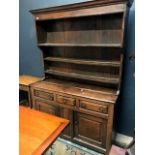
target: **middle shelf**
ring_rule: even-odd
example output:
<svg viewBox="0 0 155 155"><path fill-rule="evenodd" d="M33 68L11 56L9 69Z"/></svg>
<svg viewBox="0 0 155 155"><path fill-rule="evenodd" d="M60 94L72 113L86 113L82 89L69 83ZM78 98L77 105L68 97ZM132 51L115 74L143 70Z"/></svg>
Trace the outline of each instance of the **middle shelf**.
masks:
<svg viewBox="0 0 155 155"><path fill-rule="evenodd" d="M84 59L80 59L68 58L54 57L45 57L44 60L47 61L59 62L63 62L77 64L93 65L98 66L96 65L104 66L108 66L119 67L121 63L119 62L121 61L104 61L98 60Z"/></svg>
<svg viewBox="0 0 155 155"><path fill-rule="evenodd" d="M48 31L44 33L46 34L39 36L38 46L69 46L74 47L78 46L85 47L122 47L123 44L122 39L122 29L108 29L104 30L83 30L65 31Z"/></svg>

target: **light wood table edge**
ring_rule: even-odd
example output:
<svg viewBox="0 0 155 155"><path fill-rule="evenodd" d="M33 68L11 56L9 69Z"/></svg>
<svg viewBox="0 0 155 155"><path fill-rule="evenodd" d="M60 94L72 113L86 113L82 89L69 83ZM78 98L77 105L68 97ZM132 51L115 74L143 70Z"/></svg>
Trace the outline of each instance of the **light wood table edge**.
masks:
<svg viewBox="0 0 155 155"><path fill-rule="evenodd" d="M27 106L31 108L33 108L32 101L31 93L30 89L32 84L42 81L46 78L45 77L36 77L36 80L38 78L38 81L33 82L27 85L26 84L20 83L20 77L25 76L26 77L30 76L28 77L34 77L36 76L28 75L22 74L24 75L19 75L19 92L21 90L22 91L26 91L28 94L28 102Z"/></svg>
<svg viewBox="0 0 155 155"><path fill-rule="evenodd" d="M65 128L69 123L69 120L67 123L61 122L61 124L47 139L32 153L32 155L40 155L45 152L48 148L48 147L51 143L51 141L54 141Z"/></svg>

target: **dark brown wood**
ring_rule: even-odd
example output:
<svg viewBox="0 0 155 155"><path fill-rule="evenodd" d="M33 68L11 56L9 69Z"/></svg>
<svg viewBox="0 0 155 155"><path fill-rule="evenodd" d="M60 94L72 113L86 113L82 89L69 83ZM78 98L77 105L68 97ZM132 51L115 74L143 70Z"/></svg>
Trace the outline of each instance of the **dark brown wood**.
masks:
<svg viewBox="0 0 155 155"><path fill-rule="evenodd" d="M84 16L91 16L104 14L108 14L124 12L126 8L126 3L113 5L107 5L103 4L105 3L101 4L100 5L100 6L93 7L93 5L91 5L91 7L82 8L78 8L80 7L80 3L79 6L75 9L74 7L74 10L65 10L65 9L60 11L56 11L55 9L53 12L51 8L51 11L42 11L44 12L40 11L31 11L35 16L36 20L42 20L55 19L72 18ZM102 6L101 5L104 5L105 5L104 7ZM103 0L101 1L104 2Z"/></svg>
<svg viewBox="0 0 155 155"><path fill-rule="evenodd" d="M107 150L106 154L109 155L109 153L111 146L112 132L113 121L114 109L114 105L110 104L108 110L108 115L109 113L108 117L107 126L108 131L107 129L106 142L106 152Z"/></svg>
<svg viewBox="0 0 155 155"><path fill-rule="evenodd" d="M63 105L72 106L70 107L75 106L76 106L76 100L73 98L68 97L60 95L56 95L56 102L60 104L65 104Z"/></svg>
<svg viewBox="0 0 155 155"><path fill-rule="evenodd" d="M83 145L100 152L104 152L106 147L105 146L109 147L107 142L107 146L104 141L104 148L103 146L103 142L101 143L100 141L96 142L91 135L83 135L86 136L91 136L89 137L93 140L89 140L89 138L83 138L81 142L81 137L74 136L75 128L75 124L73 128L73 122L75 122L75 115L79 113L85 114L89 118L90 114L94 119L90 121L92 125L93 126L89 126L89 120L90 119L87 119L83 121L88 121L85 125L81 124L80 123L79 128L80 126L83 133L86 129L85 128L89 129L90 127L94 129L97 133L101 140L105 140L105 136L108 134L108 138L110 137L111 133L109 133L112 122L112 113L110 113L109 108L112 101L111 99L115 97L115 101L112 102L115 103L117 98L114 94L110 94L110 91L105 93L100 90L92 90L87 88L87 89L81 87L79 88L73 85L67 85L65 88L65 85L59 83L53 82L55 83L43 81L33 84L31 87L32 96L33 102L33 107L37 109L38 110L42 111L59 116L70 119L71 123L69 127L65 130L62 136L64 138L66 138L70 140L74 140L80 144ZM48 92L48 94L54 94L54 100L50 100L47 98L42 98L34 96L34 92L39 92ZM104 127L100 124L104 123L104 121L105 119L109 127L107 127L105 131L101 128ZM95 95L95 100L91 100L89 99L93 97L90 95ZM97 130L101 130L103 132L100 136ZM100 97L104 98L104 102L98 100L102 99ZM106 134L105 135L103 139L102 134ZM88 95L87 98L86 97L85 99L86 95ZM98 121L98 119L103 121ZM105 101L109 101L110 102L105 102ZM109 98L109 100L107 99L105 98ZM84 104L84 106L82 105L80 104Z"/></svg>
<svg viewBox="0 0 155 155"><path fill-rule="evenodd" d="M56 75L61 76L75 78L87 80L101 82L105 83L104 82L115 84L118 84L119 80L119 77L115 76L108 77L108 75L106 76L103 74L93 75L92 72L76 71L75 72L71 70L65 70L62 68L57 68L52 67L51 69L45 70L45 73Z"/></svg>
<svg viewBox="0 0 155 155"><path fill-rule="evenodd" d="M63 11L66 10L66 11L71 10L79 9L79 8L81 9L89 7L95 7L103 5L103 6L106 5L110 5L120 3L127 3L128 6L131 6L133 2L133 0L98 0L96 1L91 1L79 3L72 4L59 6L45 8L41 9L31 10L30 12L34 14L37 13L41 12L39 13L51 12L59 11L59 12L63 10Z"/></svg>
<svg viewBox="0 0 155 155"><path fill-rule="evenodd" d="M58 116L59 114L59 108L50 104L46 101L41 99L35 99L34 101L34 105L35 109L41 111L51 114Z"/></svg>
<svg viewBox="0 0 155 155"><path fill-rule="evenodd" d="M67 127L67 129L66 127L62 134L62 137L68 139L68 140L72 140L73 134L73 111L69 109L65 108L60 108L60 111L59 116L67 119L70 120L70 123Z"/></svg>
<svg viewBox="0 0 155 155"><path fill-rule="evenodd" d="M127 0L98 0L57 7L35 10L31 11L35 18L37 41L38 47L42 50L45 80L36 83L31 85L31 93L33 105L35 109L66 118L70 120L70 124L63 132L62 137L80 144L84 146L105 154L108 155L111 145L111 140L113 120L114 106L117 100L119 94L122 74L125 30L128 13L128 9L127 5L132 4Z"/></svg>
<svg viewBox="0 0 155 155"><path fill-rule="evenodd" d="M107 120L105 119L99 118L94 116L88 115L81 113L76 113L74 123L74 128L75 132L74 134L74 138L73 138L75 142L82 144L82 143L86 145L87 147L95 149L98 147L102 148L98 151L100 151L106 148L106 138Z"/></svg>
<svg viewBox="0 0 155 155"><path fill-rule="evenodd" d="M95 101L94 103L90 101L88 102L89 101L80 100L80 104L79 107L85 110L95 111L96 112L103 113L107 114L108 112L108 106L106 104L104 105L97 104Z"/></svg>
<svg viewBox="0 0 155 155"><path fill-rule="evenodd" d="M85 59L78 59L68 58L54 57L48 57L44 58L44 60L49 61L59 62L63 62L77 64L93 65L98 66L112 66L119 67L121 63L118 61L96 61L88 59L89 60Z"/></svg>
<svg viewBox="0 0 155 155"><path fill-rule="evenodd" d="M104 87L99 88L101 87L91 86L83 85L71 82L67 82L59 80L58 81L54 80L45 81L47 80L45 80L32 85L33 89L32 89L31 93L35 98L34 91L39 89L41 91L50 92L48 93L58 92L66 95L63 96L68 96L75 98L74 96L81 98L81 97L94 100L101 101L103 104L103 102L107 102L110 103L115 104L117 99L118 95L117 95L115 90L107 89L102 88Z"/></svg>
<svg viewBox="0 0 155 155"><path fill-rule="evenodd" d="M120 63L120 54L124 52L123 51L121 48L115 48L95 47L62 47L42 47L40 48L44 51L43 54L44 58L49 57L57 57L62 58L79 59L86 60L103 61L119 61ZM68 62L69 64L69 61Z"/></svg>
<svg viewBox="0 0 155 155"><path fill-rule="evenodd" d="M34 90L34 96L38 97L49 100L53 101L54 99L54 94L43 91L38 90Z"/></svg>
<svg viewBox="0 0 155 155"><path fill-rule="evenodd" d="M57 32L53 32L47 33L47 43L40 43L39 46L92 46L114 47L121 47L122 45L122 40L121 35L122 31L120 30L90 30L85 31L73 31ZM99 39L96 39L97 38Z"/></svg>
<svg viewBox="0 0 155 155"><path fill-rule="evenodd" d="M106 15L100 15L96 17L92 16L80 17L76 19L73 18L69 19L50 20L46 21L40 21L36 22L36 26L38 25L37 29L39 45L44 52L45 60L47 60L46 54L48 57L52 57L54 51L59 53L59 60L64 57L62 55L71 57L71 53L75 53L78 46L83 52L82 55L89 60L88 58L92 57L96 63L97 62L102 60L103 62L110 61L121 61L120 54L121 50L116 49L117 48L123 47L123 37L124 27L123 21L124 13L123 12L119 13L112 14ZM98 85L102 83L104 86L111 87L118 87L120 79L119 78L120 73L119 68L121 65L117 67L110 65L101 65L103 66L91 65L90 67L90 63L97 64L92 62L86 63L74 63L74 56L78 61L81 57L81 52L78 54L72 54L72 61L73 65L69 65L72 63L61 61L44 61L45 71L45 76L48 77L50 73L52 75L68 78L68 80L74 80L89 81L93 81ZM94 56L89 56L90 52L92 47L96 49L96 50L101 51L97 54L92 53ZM113 55L114 51L114 47L118 53ZM40 36L40 33L46 33L46 35ZM110 53L108 47L112 48ZM41 26L45 30L42 32ZM106 57L102 56L106 53ZM52 50L53 46L56 49ZM71 48L73 48L68 50L67 48ZM106 62L101 64L107 64ZM62 48L59 50L60 46Z"/></svg>

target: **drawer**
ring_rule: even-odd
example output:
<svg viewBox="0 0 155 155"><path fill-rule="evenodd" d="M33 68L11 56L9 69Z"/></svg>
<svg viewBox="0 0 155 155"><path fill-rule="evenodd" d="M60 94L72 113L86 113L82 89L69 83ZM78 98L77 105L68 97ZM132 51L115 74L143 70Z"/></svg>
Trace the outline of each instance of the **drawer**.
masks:
<svg viewBox="0 0 155 155"><path fill-rule="evenodd" d="M89 101L80 100L79 108L80 106L80 108L92 111L102 113L106 113L107 115L108 111L108 106L106 105L100 105L94 101L95 102Z"/></svg>
<svg viewBox="0 0 155 155"><path fill-rule="evenodd" d="M76 104L76 99L64 96L58 95L57 94L56 99L57 103L70 106L75 106Z"/></svg>
<svg viewBox="0 0 155 155"><path fill-rule="evenodd" d="M45 92L43 91L38 90L34 90L34 96L38 97L49 100L53 101L54 99L54 94Z"/></svg>

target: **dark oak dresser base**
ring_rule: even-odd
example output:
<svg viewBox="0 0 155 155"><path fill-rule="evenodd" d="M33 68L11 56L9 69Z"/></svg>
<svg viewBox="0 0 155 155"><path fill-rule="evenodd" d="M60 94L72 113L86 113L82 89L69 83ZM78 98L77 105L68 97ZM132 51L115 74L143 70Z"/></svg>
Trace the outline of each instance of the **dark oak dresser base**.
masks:
<svg viewBox="0 0 155 155"><path fill-rule="evenodd" d="M113 118L113 114L114 104L117 98L116 92L109 90L103 89L98 89L94 87L94 89L81 85L77 85L73 83L69 83L57 81L53 80L48 81L44 81L38 82L32 85L31 86L31 91L33 103L33 108L37 109L37 110L45 112L59 116L70 120L70 125L63 131L62 137L72 141L80 144L84 146L102 153L110 149L111 138Z"/></svg>

